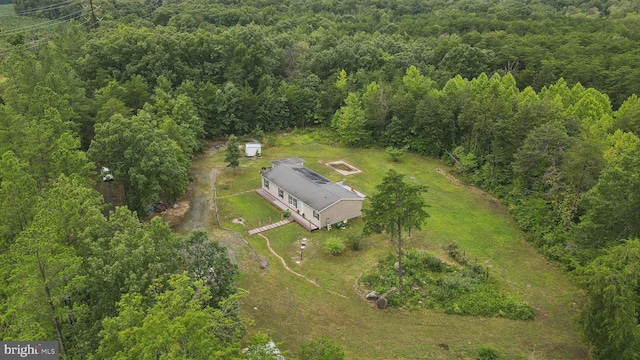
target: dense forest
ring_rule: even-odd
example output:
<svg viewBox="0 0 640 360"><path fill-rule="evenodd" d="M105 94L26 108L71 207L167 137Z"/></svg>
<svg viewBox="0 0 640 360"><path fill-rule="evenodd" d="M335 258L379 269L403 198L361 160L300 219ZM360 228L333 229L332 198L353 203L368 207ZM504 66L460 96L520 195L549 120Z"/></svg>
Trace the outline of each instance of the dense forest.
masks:
<svg viewBox="0 0 640 360"><path fill-rule="evenodd" d="M449 161L460 178L499 197L538 250L573 274L590 298L578 322L597 359L637 359L640 355L640 239L640 85L640 3L620 0L507 0L423 1L247 0L93 1L93 9L77 1L15 0L0 17L0 337L57 339L65 358L131 357L143 346L158 346L152 351L193 358L209 353L224 359L238 357L245 327L237 312L235 280L238 270L202 231L179 237L158 219L141 223L151 203L174 200L187 191L190 159L203 150L205 141L235 135L259 136L287 129L322 127L333 130L336 142L351 147L390 147ZM103 200L93 188L101 166L108 166L123 188L125 205L107 217ZM212 282L206 271L214 268L225 275ZM128 340L118 335L130 328Z"/></svg>

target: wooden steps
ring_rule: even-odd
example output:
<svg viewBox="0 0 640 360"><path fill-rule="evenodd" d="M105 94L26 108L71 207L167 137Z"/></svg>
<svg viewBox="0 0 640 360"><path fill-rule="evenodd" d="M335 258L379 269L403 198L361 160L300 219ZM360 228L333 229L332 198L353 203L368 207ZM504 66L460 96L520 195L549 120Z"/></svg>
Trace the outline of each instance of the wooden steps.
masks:
<svg viewBox="0 0 640 360"><path fill-rule="evenodd" d="M263 226L259 228L253 229L248 231L249 234L252 235L275 228L288 224L294 221L292 218L287 218L287 219L274 223Z"/></svg>

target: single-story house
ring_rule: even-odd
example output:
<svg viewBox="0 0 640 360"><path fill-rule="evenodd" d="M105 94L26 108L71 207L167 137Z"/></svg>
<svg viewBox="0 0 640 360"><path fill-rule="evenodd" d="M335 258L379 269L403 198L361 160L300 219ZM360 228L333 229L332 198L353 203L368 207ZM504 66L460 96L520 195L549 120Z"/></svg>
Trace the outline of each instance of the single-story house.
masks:
<svg viewBox="0 0 640 360"><path fill-rule="evenodd" d="M314 230L329 226L341 221L362 217L362 207L365 195L346 185L344 181L335 183L304 166L304 161L298 157L291 157L286 159L274 161L270 168L263 168L262 175L262 187L258 193L282 210L290 209L295 220L309 230Z"/></svg>

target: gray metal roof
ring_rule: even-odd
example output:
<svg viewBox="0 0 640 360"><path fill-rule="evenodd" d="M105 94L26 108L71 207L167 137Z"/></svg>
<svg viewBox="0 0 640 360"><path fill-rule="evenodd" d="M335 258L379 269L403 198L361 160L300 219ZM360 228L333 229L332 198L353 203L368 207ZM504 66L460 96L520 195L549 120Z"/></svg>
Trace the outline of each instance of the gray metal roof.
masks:
<svg viewBox="0 0 640 360"><path fill-rule="evenodd" d="M268 180L276 186L278 186L315 210L320 211L341 200L364 200L355 192L347 189L333 182L319 174L303 166L303 160L297 157L272 162L275 166L261 174Z"/></svg>

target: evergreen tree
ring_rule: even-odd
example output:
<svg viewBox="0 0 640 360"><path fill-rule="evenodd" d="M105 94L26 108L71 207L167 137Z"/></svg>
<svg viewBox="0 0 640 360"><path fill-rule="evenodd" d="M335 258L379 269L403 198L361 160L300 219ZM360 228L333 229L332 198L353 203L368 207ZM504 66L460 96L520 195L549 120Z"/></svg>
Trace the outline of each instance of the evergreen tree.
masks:
<svg viewBox="0 0 640 360"><path fill-rule="evenodd" d="M341 107L335 114L332 120L332 126L336 131L340 141L347 146L353 147L367 145L370 140L370 133L366 129L366 121L365 112L357 95L353 93L350 93L345 101L346 105Z"/></svg>
<svg viewBox="0 0 640 360"><path fill-rule="evenodd" d="M413 184L409 184L403 181L404 175L398 173L394 170L389 170L381 183L376 186L377 193L370 197L370 206L363 210L364 232L367 236L374 233L385 233L397 241L398 256L399 292L402 296L403 278L402 258L403 252L403 230L410 233L411 229L420 229L424 220L430 216L425 209L426 203L422 195L426 190L424 186Z"/></svg>
<svg viewBox="0 0 640 360"><path fill-rule="evenodd" d="M237 137L232 134L229 138L227 142L224 161L228 164L227 166L235 170L239 165L239 162L242 155L239 146L239 142Z"/></svg>

